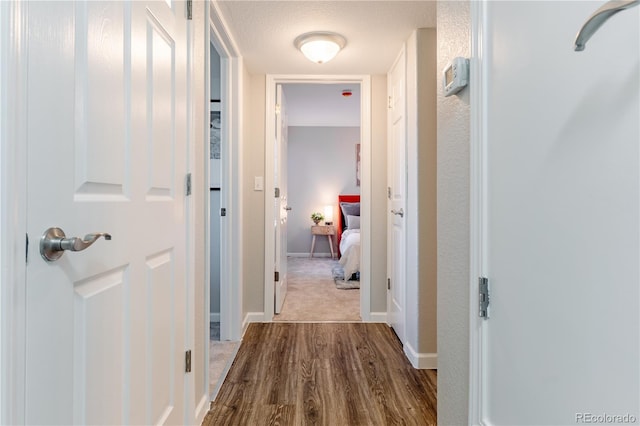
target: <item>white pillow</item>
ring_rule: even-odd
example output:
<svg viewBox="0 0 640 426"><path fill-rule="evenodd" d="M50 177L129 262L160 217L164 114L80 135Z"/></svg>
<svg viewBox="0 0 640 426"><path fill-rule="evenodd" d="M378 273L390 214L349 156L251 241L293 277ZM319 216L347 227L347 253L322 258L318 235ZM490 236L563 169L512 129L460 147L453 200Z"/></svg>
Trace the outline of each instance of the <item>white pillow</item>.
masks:
<svg viewBox="0 0 640 426"><path fill-rule="evenodd" d="M347 215L347 229L360 229L360 216Z"/></svg>

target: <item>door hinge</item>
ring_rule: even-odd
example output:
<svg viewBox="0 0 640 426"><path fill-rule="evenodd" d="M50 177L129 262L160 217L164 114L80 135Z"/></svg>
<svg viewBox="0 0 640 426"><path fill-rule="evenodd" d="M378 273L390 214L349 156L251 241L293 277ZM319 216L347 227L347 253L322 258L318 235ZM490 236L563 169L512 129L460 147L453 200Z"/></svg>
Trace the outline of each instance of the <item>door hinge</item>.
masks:
<svg viewBox="0 0 640 426"><path fill-rule="evenodd" d="M279 198L280 196L280 188L276 187L275 189L274 187L274 194L275 198Z"/></svg>
<svg viewBox="0 0 640 426"><path fill-rule="evenodd" d="M191 350L187 350L185 353L185 371L186 373L190 373L191 371Z"/></svg>
<svg viewBox="0 0 640 426"><path fill-rule="evenodd" d="M392 96L388 96L388 109L392 109Z"/></svg>
<svg viewBox="0 0 640 426"><path fill-rule="evenodd" d="M389 277L387 280L387 289L390 290L391 288L391 280Z"/></svg>
<svg viewBox="0 0 640 426"><path fill-rule="evenodd" d="M276 115L279 115L281 112L281 105L278 103L276 103L275 107L275 111Z"/></svg>
<svg viewBox="0 0 640 426"><path fill-rule="evenodd" d="M29 244L29 238L28 234L29 233L25 234L26 238L25 247L25 263L28 263Z"/></svg>
<svg viewBox="0 0 640 426"><path fill-rule="evenodd" d="M279 283L280 279L279 271L275 271L274 274L274 281Z"/></svg>
<svg viewBox="0 0 640 426"><path fill-rule="evenodd" d="M391 199L392 197L392 192L390 187L388 187L387 190L387 195L388 199Z"/></svg>
<svg viewBox="0 0 640 426"><path fill-rule="evenodd" d="M186 176L186 195L189 196L191 195L192 191L192 177L191 173L188 173Z"/></svg>
<svg viewBox="0 0 640 426"><path fill-rule="evenodd" d="M226 216L226 208L221 208L220 210L220 214L222 217Z"/></svg>
<svg viewBox="0 0 640 426"><path fill-rule="evenodd" d="M191 0L187 0L187 5L186 3L187 11L187 20L192 20L193 18L193 1Z"/></svg>
<svg viewBox="0 0 640 426"><path fill-rule="evenodd" d="M479 316L483 318L488 319L489 294L488 278L484 277L479 277Z"/></svg>

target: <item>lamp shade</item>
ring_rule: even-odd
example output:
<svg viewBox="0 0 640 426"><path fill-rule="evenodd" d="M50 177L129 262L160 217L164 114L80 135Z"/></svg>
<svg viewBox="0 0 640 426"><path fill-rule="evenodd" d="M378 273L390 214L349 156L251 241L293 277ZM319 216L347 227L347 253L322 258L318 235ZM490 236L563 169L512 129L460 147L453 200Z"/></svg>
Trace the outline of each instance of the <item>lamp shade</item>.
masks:
<svg viewBox="0 0 640 426"><path fill-rule="evenodd" d="M328 223L332 223L333 221L333 213L334 209L332 205L328 205L324 207L324 212L325 222Z"/></svg>
<svg viewBox="0 0 640 426"><path fill-rule="evenodd" d="M346 44L345 38L335 33L323 32L313 32L303 34L296 38L294 44L310 61L320 64L325 63L334 58L337 54Z"/></svg>

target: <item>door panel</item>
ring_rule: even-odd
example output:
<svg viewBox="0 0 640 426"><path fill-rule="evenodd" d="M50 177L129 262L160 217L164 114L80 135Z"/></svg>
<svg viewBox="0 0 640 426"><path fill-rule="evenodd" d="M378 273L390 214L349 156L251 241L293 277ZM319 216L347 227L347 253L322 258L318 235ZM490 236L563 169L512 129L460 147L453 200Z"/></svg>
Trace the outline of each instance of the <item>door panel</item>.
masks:
<svg viewBox="0 0 640 426"><path fill-rule="evenodd" d="M279 271L279 280L275 284L275 307L274 311L276 314L280 313L286 296L288 282L287 271L287 226L288 222L287 197L287 146L288 128L286 110L286 100L283 92L282 85L277 85L276 92L276 102L279 107L279 111L276 115L275 171L275 187L279 188L280 196L275 198L275 230L276 234L275 243L275 271Z"/></svg>
<svg viewBox="0 0 640 426"><path fill-rule="evenodd" d="M405 55L403 51L388 74L388 88L390 100L389 118L388 169L388 185L389 189L388 210L388 273L391 281L387 299L389 324L393 327L400 340L404 342L405 336L405 298L406 284L405 280L406 258L406 234L404 214L406 210L406 136L405 101Z"/></svg>
<svg viewBox="0 0 640 426"><path fill-rule="evenodd" d="M590 2L488 2L489 32L487 55L488 96L486 169L488 174L487 201L486 269L490 290L490 319L482 321L483 333L482 350L485 357L482 386L485 424L525 424L548 425L588 423L580 414L640 417L639 321L640 245L639 84L640 46L638 34L640 11L636 8L618 14L593 37L583 53L574 52L570 45L580 24L598 7ZM539 31L539 22L545 22L545 31ZM610 66L625 62L625 67Z"/></svg>
<svg viewBox="0 0 640 426"><path fill-rule="evenodd" d="M186 22L183 2L112 2L29 2L30 35L28 101L29 105L28 172L28 230L32 243L27 273L27 423L64 424L183 424L185 420L184 360L186 319L186 199L184 181L187 168L187 127L185 107L187 101ZM99 240L83 252L66 252L58 261L47 263L38 255L38 238L50 226L60 226L69 237L82 237L91 232L109 232L113 240Z"/></svg>

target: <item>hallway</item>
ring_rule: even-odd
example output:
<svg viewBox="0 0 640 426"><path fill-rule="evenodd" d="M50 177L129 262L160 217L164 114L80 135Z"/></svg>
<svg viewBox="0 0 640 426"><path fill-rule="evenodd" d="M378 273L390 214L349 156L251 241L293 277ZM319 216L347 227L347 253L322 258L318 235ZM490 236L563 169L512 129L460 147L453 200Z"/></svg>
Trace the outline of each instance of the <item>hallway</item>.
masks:
<svg viewBox="0 0 640 426"><path fill-rule="evenodd" d="M203 422L205 426L225 424L250 425L279 424L283 425L322 424L332 425L399 424L436 425L436 386L437 378L435 370L416 370L408 362L396 337L387 325L378 323L253 323L248 328L235 361L217 397Z"/></svg>

